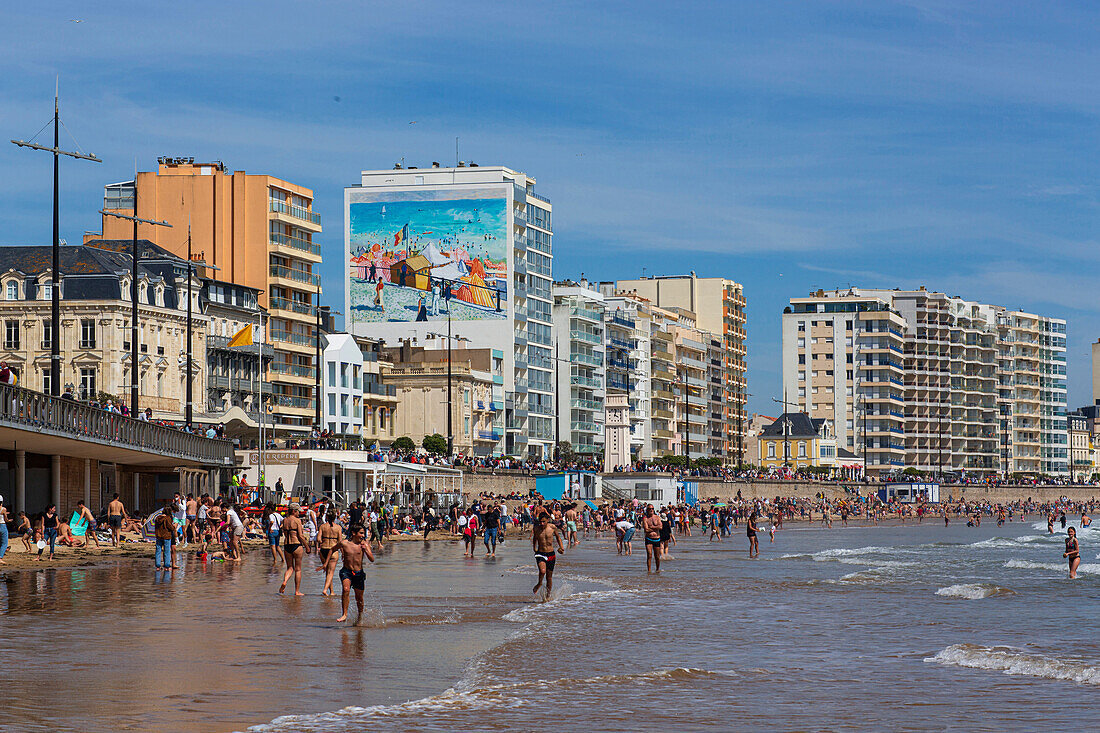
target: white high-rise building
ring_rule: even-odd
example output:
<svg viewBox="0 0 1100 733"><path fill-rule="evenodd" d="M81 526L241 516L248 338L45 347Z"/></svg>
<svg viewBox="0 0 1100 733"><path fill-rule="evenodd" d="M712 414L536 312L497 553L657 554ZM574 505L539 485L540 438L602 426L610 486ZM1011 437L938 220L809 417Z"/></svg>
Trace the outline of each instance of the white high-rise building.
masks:
<svg viewBox="0 0 1100 733"><path fill-rule="evenodd" d="M504 353L505 453L513 456L550 458L554 440L551 202L534 192L535 179L506 167L465 165L445 169L434 162L430 168L401 167L362 171L360 184L345 189L345 251L348 270L345 292L345 322L349 332L397 344L399 339L451 338L453 344L497 349Z"/></svg>
<svg viewBox="0 0 1100 733"><path fill-rule="evenodd" d="M554 286L554 319L556 342L555 348L558 407L556 415L559 440L570 442L573 452L590 459L604 449L605 371L605 306L603 296L582 283L564 282Z"/></svg>

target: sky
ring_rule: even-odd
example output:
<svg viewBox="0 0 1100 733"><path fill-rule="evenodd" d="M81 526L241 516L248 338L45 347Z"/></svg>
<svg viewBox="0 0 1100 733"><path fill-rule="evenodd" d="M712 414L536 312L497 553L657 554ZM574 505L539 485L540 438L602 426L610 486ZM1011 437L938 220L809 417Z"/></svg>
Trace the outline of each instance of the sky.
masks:
<svg viewBox="0 0 1100 733"><path fill-rule="evenodd" d="M155 167L157 155L223 160L234 170L271 174L313 189L322 224L324 301L343 303L342 191L365 169L453 162L457 136L462 160L505 165L532 175L554 205L555 278L602 280L693 271L743 282L748 304L749 410L772 414L780 391L780 315L789 298L836 286L917 287L1068 319L1069 406L1091 402L1090 344L1100 336L1100 319L1091 293L1100 271L1096 166L1100 109L1100 7L1077 3L947 2L552 2L193 2L169 4L118 0L112 3L54 2L7 7L0 35L0 131L3 139L31 137L51 117L55 78L60 76L64 143L99 155L103 164L64 160L61 173L61 232L69 243L98 228L103 185ZM45 244L51 239L50 157L8 144L0 147L0 244Z"/></svg>

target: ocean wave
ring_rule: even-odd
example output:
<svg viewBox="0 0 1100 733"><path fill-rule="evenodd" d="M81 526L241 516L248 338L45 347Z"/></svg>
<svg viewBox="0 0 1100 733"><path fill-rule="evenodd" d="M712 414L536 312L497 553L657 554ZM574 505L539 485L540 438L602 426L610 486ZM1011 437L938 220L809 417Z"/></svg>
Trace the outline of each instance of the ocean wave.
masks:
<svg viewBox="0 0 1100 733"><path fill-rule="evenodd" d="M876 554L896 552L900 548L892 547L870 546L855 548L837 548L819 551L811 556L816 560L823 560L838 557L855 556L869 554Z"/></svg>
<svg viewBox="0 0 1100 733"><path fill-rule="evenodd" d="M514 609L503 615L502 620L519 623L536 620L547 614L552 613L562 608L569 608L593 601L600 601L610 597L635 595L637 591L632 590L614 589L578 592L574 593L568 584L564 584L556 588L549 601L529 605Z"/></svg>
<svg viewBox="0 0 1100 733"><path fill-rule="evenodd" d="M1002 595L1013 595L1015 591L992 584L957 584L938 589L935 595L973 600Z"/></svg>
<svg viewBox="0 0 1100 733"><path fill-rule="evenodd" d="M1029 654L1010 647L988 647L970 644L956 644L948 647L924 661L970 668L1000 671L1009 675L1018 675L1076 682L1081 684L1100 685L1100 666L1081 660L1063 658L1058 659L1036 654Z"/></svg>
<svg viewBox="0 0 1100 733"><path fill-rule="evenodd" d="M582 690L596 686L647 685L656 682L688 682L738 675L733 671L714 671L696 668L677 667L653 670L648 672L600 675L584 678L563 678L514 683L452 687L439 694L401 703L376 705L367 707L352 706L333 712L314 714L281 716L266 724L254 726L247 729L255 733L278 733L285 732L318 733L347 730L352 726L362 725L376 718L396 718L408 715L417 716L434 713L473 711L491 709L495 711L523 706L526 702L526 693L533 689L562 691L571 694L571 690Z"/></svg>
<svg viewBox="0 0 1100 733"><path fill-rule="evenodd" d="M1020 569L1042 569L1068 572L1068 563L1064 562L1059 563L1051 562L1037 562L1025 560L1014 559L1010 559L1003 566L1007 568ZM1082 563L1078 568L1078 573L1085 574L1100 574L1100 563Z"/></svg>
<svg viewBox="0 0 1100 733"><path fill-rule="evenodd" d="M983 548L994 548L1017 547L1043 539L1037 535L1025 535L1017 538L994 537L969 544L970 547Z"/></svg>

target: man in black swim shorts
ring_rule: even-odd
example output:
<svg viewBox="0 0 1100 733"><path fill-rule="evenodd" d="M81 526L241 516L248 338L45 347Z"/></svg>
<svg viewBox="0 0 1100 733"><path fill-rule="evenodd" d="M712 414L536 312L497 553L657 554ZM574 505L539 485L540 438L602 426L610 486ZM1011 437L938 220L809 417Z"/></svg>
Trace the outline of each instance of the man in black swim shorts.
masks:
<svg viewBox="0 0 1100 733"><path fill-rule="evenodd" d="M348 538L340 541L337 547L343 554L343 565L339 573L342 586L342 614L336 622L343 622L347 620L350 591L354 588L358 614L360 618L364 608L363 594L365 587L365 573L363 569L363 556L373 563L374 559L369 543L366 539L365 529L360 523L350 526Z"/></svg>
<svg viewBox="0 0 1100 733"><path fill-rule="evenodd" d="M536 565L538 569L538 581L532 592L537 593L542 585L545 576L545 598L549 600L552 589L552 577L556 561L556 555L554 551L555 540L560 552L565 553L560 529L551 521L549 514L544 510L538 514L533 530L532 543Z"/></svg>

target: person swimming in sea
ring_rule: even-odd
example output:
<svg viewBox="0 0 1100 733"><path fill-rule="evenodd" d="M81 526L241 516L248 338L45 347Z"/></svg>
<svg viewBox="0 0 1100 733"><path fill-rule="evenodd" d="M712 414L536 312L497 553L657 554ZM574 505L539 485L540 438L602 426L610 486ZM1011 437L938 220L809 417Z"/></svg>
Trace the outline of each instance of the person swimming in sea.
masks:
<svg viewBox="0 0 1100 733"><path fill-rule="evenodd" d="M1067 531L1067 537L1065 541L1065 550L1063 557L1068 560L1070 577L1072 579L1076 579L1078 566L1080 565L1080 551L1075 528L1071 526Z"/></svg>

